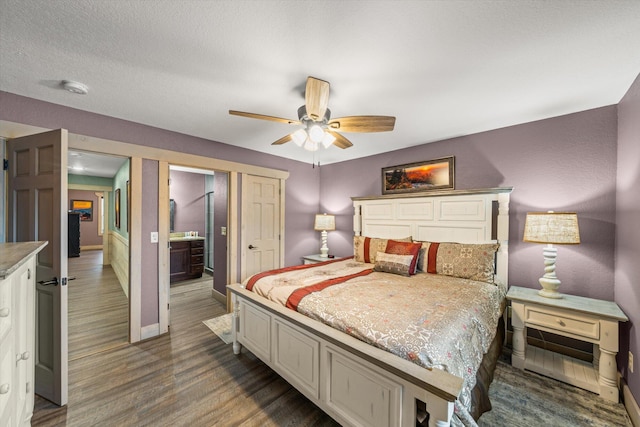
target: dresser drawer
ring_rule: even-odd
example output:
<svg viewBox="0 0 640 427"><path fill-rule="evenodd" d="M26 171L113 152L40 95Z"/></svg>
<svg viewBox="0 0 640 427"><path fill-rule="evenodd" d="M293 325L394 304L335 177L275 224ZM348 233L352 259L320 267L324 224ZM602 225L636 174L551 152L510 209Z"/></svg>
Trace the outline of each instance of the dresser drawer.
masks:
<svg viewBox="0 0 640 427"><path fill-rule="evenodd" d="M192 265L190 268L190 274L193 275L201 275L204 271L204 265L202 264L198 264L200 265Z"/></svg>
<svg viewBox="0 0 640 427"><path fill-rule="evenodd" d="M526 307L525 317L527 324L535 325L545 327L549 329L571 334L595 340L599 340L600 336L599 326L600 324L598 319L585 315L570 315L563 312L542 309L538 307Z"/></svg>
<svg viewBox="0 0 640 427"><path fill-rule="evenodd" d="M204 240L194 240L190 242L192 250L195 248L203 248L204 246Z"/></svg>

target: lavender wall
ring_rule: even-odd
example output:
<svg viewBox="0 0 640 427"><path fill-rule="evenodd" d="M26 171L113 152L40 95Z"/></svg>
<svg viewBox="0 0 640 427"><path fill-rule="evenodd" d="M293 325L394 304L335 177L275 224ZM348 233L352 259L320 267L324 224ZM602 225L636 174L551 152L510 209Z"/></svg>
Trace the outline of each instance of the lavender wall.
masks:
<svg viewBox="0 0 640 427"><path fill-rule="evenodd" d="M321 178L321 196L322 210L338 214L337 231L329 234L329 246L334 253L344 255L352 253L352 219L351 196L381 195L381 168L451 155L455 156L455 180L457 189L467 189L506 186L514 186L510 207L510 257L509 276L511 285L538 288L537 280L543 273L542 245L521 242L525 216L528 211L564 210L578 212L582 245L559 247L557 273L562 282L561 291L577 295L613 300L616 151L616 106L610 106L593 110L452 139L347 162L323 166Z"/></svg>
<svg viewBox="0 0 640 427"><path fill-rule="evenodd" d="M221 227L228 227L228 174L224 173L216 172L214 178L214 222L213 226L214 256L214 261L213 265L214 271L214 289L224 295L226 295L227 259L227 236L223 235Z"/></svg>
<svg viewBox="0 0 640 427"><path fill-rule="evenodd" d="M620 349L620 363L619 367L637 403L640 397L640 332L638 326L640 319L640 189L640 75L636 80L618 106L618 153L616 213L616 259L615 282L615 300L631 320L622 326L621 336L629 341L622 339ZM634 374L630 373L627 367L629 349L635 356Z"/></svg>
<svg viewBox="0 0 640 427"><path fill-rule="evenodd" d="M99 222L98 209L99 198L95 195L95 191L79 190L69 190L68 193L69 206L71 207L71 200L89 200L93 202L93 221L80 221L80 246L99 246L103 245L102 237L98 233Z"/></svg>
<svg viewBox="0 0 640 427"><path fill-rule="evenodd" d="M159 221L158 217L159 195L158 179L159 165L157 161L145 159L142 163L142 186L143 190L141 195L142 199L143 213L141 227L141 263L142 267L141 290L141 299L143 307L141 315L141 326L153 325L159 322L158 305L159 301L158 284L158 243L150 243L150 233L158 230Z"/></svg>
<svg viewBox="0 0 640 427"><path fill-rule="evenodd" d="M205 237L205 174L194 173L172 170L170 173L170 198L175 200L174 232L198 231L200 236Z"/></svg>

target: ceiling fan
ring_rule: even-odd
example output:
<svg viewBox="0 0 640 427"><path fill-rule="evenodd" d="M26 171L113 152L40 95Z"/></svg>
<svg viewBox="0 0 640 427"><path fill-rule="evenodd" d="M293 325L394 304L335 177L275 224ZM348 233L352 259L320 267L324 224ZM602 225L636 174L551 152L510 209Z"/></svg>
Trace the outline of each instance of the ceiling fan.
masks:
<svg viewBox="0 0 640 427"><path fill-rule="evenodd" d="M344 117L331 119L328 105L330 86L329 82L309 76L306 83L305 96L305 104L298 109L298 120L288 119L277 117L233 110L229 110L229 114L251 118L273 121L295 125L302 125L302 128L272 143L272 145L279 145L292 141L297 145L311 151L316 151L322 144L326 149L332 144L343 149L347 148L353 145L347 138L336 131L363 133L393 131L395 123L395 117L389 116L375 116L369 115Z"/></svg>

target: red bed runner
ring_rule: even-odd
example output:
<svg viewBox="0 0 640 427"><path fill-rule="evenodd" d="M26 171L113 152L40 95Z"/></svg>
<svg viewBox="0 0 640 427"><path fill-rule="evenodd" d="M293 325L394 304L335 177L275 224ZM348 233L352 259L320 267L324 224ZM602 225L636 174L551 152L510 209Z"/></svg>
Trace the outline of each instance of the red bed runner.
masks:
<svg viewBox="0 0 640 427"><path fill-rule="evenodd" d="M320 291L328 287L345 282L353 278L364 276L373 272L373 269L368 269L349 275L335 278L323 281L319 283L298 289L291 293L286 303L286 307L297 311L298 305L304 297L314 292Z"/></svg>
<svg viewBox="0 0 640 427"><path fill-rule="evenodd" d="M354 257L345 257L347 258L342 258L325 261L321 263L311 264L306 264L294 266L287 267L279 269L270 270L256 274L250 278L246 285L246 290L252 291L254 284L259 280L264 277L292 271L301 270L309 268L317 267L317 266L345 260Z"/></svg>

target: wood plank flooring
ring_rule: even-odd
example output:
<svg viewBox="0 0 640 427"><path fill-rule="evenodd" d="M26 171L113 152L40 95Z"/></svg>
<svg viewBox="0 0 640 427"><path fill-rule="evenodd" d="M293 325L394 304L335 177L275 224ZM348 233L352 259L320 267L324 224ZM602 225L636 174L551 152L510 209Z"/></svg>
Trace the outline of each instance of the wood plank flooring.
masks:
<svg viewBox="0 0 640 427"><path fill-rule="evenodd" d="M68 282L68 320L69 360L73 360L112 348L127 344L129 335L128 310L128 301L111 266L102 266L102 250L82 251L81 257L69 258L69 276L76 278Z"/></svg>
<svg viewBox="0 0 640 427"><path fill-rule="evenodd" d="M236 357L230 345L226 345L205 326L202 321L225 313L225 306L211 297L211 282L192 282L171 287L171 333L139 343L112 346L99 352L90 352L69 361L69 404L61 408L37 396L32 426L227 426L231 425L258 426L338 426L335 422L247 351ZM82 302L94 306L102 299L78 298L77 313L92 313L90 307L81 308ZM70 262L70 275L79 276ZM82 316L78 314L73 321L80 321ZM102 313L116 313L112 309ZM70 352L74 350L70 341Z"/></svg>

